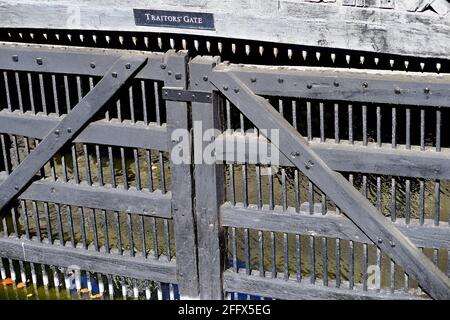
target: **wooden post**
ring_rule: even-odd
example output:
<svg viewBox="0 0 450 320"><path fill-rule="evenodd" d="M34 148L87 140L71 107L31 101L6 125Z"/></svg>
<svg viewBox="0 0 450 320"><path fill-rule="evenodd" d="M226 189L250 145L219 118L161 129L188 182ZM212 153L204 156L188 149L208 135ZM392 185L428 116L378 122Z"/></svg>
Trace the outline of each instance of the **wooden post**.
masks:
<svg viewBox="0 0 450 320"><path fill-rule="evenodd" d="M197 299L199 294L198 283L197 258L193 206L193 191L192 170L191 163L174 163L172 155L179 152L180 142L173 135L174 131L178 129L184 129L189 133L189 113L188 104L184 102L166 101L167 123L167 134L170 162L171 176L172 209L173 213L177 268L177 275L180 295L182 299ZM186 89L187 83L187 70L188 56L184 51L176 52L172 50L166 54L166 58L161 67L166 72L165 86L176 87L182 89ZM189 142L188 145L189 159L191 152Z"/></svg>
<svg viewBox="0 0 450 320"><path fill-rule="evenodd" d="M204 132L210 129L221 129L220 106L218 96L214 95L212 103L192 103L192 114L194 130L194 149L196 153L195 174L195 189L197 229L199 263L200 299L211 299L218 300L223 298L223 287L222 274L224 262L223 258L224 248L224 231L220 225L219 210L224 201L225 187L223 165L214 163L210 164L203 162L203 148L211 142L202 140ZM208 78L213 67L219 62L219 58L205 57L196 57L190 64L191 89L196 90L212 92L212 86ZM202 155L201 160L198 155Z"/></svg>

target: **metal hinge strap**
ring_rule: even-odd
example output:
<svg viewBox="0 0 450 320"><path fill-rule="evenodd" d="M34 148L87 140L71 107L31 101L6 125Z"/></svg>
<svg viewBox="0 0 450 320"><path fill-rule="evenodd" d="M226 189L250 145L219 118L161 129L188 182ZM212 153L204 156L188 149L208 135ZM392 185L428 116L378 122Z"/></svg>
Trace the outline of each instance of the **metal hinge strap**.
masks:
<svg viewBox="0 0 450 320"><path fill-rule="evenodd" d="M171 87L164 87L162 90L162 95L164 100L175 101L187 102L212 103L212 92L198 91L186 90L181 88Z"/></svg>

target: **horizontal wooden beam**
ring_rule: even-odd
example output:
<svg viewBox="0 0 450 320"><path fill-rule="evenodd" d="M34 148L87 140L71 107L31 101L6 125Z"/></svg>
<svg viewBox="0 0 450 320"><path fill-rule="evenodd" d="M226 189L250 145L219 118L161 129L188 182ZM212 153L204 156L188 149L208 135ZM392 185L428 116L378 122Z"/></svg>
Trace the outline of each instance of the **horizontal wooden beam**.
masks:
<svg viewBox="0 0 450 320"><path fill-rule="evenodd" d="M294 208L289 208L284 213L281 207L276 206L274 210L269 210L267 205L260 210L255 207L232 206L228 203L222 206L221 213L222 226L253 229L264 231L270 231L341 239L346 240L350 240L362 243L373 244L371 240L345 216L328 211L326 215L322 215L319 211L311 215L309 211L309 207L307 203L302 205L300 212L296 212ZM398 218L394 224L396 228L412 241L417 247L445 249L450 249L450 227L446 226L435 226L433 220L426 219L422 226L417 219L412 219L408 225L403 218Z"/></svg>
<svg viewBox="0 0 450 320"><path fill-rule="evenodd" d="M343 287L346 285L342 283L340 288L333 287L331 283L328 287L318 284L311 284L307 281L284 280L282 274L279 274L277 278L264 277L260 276L258 272L254 271L251 275L226 271L223 277L225 291L231 293L233 292L272 298L290 300L374 300L386 299L393 300L408 300L423 299L427 296L417 296L410 294L406 294L403 292L391 293L387 291L380 291L372 290L364 291L360 288L352 290Z"/></svg>
<svg viewBox="0 0 450 320"><path fill-rule="evenodd" d="M110 275L114 275L144 280L151 280L166 283L177 283L176 270L176 266L174 261L169 262L153 259L145 259L141 257L132 257L124 256L113 253L98 252L90 249L75 248L68 246L64 246L57 244L51 245L32 240L12 238L0 238L0 256L5 258L27 262L56 266L66 268L72 268L76 267L82 270Z"/></svg>
<svg viewBox="0 0 450 320"><path fill-rule="evenodd" d="M168 151L167 142L167 129L165 124L161 126L151 123L146 125L142 122L133 123L127 120L120 122L114 120L110 121L99 120L91 123L74 139L74 143L82 143L145 149L150 150ZM0 113L0 133L42 139L65 117L59 117L55 115L45 115L41 113L35 114L28 112L23 113L18 111L10 112L3 109Z"/></svg>
<svg viewBox="0 0 450 320"><path fill-rule="evenodd" d="M252 90L255 94L265 96L275 96L324 100L360 102L374 104L390 104L414 106L450 107L450 74L432 74L384 70L368 70L333 68L315 67L295 67L277 68L262 66L253 66L231 65L223 63L216 69L231 72L237 75L242 82Z"/></svg>
<svg viewBox="0 0 450 320"><path fill-rule="evenodd" d="M131 51L121 50L89 48L45 45L10 43L0 42L0 69L5 70L47 73L80 75L96 77L103 76L111 65L123 54L129 54ZM167 73L161 66L165 61L165 54L142 51L133 51L132 54L136 57L143 57L148 59L147 63L137 74L135 78L159 81L164 81ZM41 59L42 63L37 64L37 59Z"/></svg>
<svg viewBox="0 0 450 320"><path fill-rule="evenodd" d="M15 28L68 29L81 30L130 31L202 35L212 38L217 37L252 40L327 48L331 48L447 59L450 48L450 24L448 19L430 10L421 13L407 11L414 5L408 0L397 0L394 10L343 6L341 1L330 3L312 3L304 1L282 0L277 1L257 0L250 1L228 0L212 0L206 1L176 0L169 2L162 0L147 1L139 0L124 2L120 0L107 0L94 2L87 0L72 1L68 0L52 1L26 0L28 1L3 0L0 6L0 15L2 19L2 27ZM133 9L165 10L213 13L214 17L215 30L205 30L178 28L140 26L136 25Z"/></svg>
<svg viewBox="0 0 450 320"><path fill-rule="evenodd" d="M168 219L172 218L171 203L171 192L163 194L159 191L150 192L148 191L138 191L134 188L126 190L109 186L90 186L84 183L80 184L60 182L56 182L51 180L38 180L33 182L19 195L19 199L39 201L97 209L125 212L157 217ZM0 174L0 184L6 180L7 176L4 172Z"/></svg>
<svg viewBox="0 0 450 320"><path fill-rule="evenodd" d="M446 149L436 152L431 150L423 151L413 146L411 150L407 150L405 146L399 145L394 149L389 146L379 146L375 143L370 143L364 147L360 141L351 144L344 140L337 144L332 141L321 142L316 139L308 143L311 147L329 167L336 171L398 176L432 179L450 179L450 150ZM250 132L243 135L239 133L225 133L216 138L216 143L225 147L217 148L216 159L223 161L254 164L259 163L265 165L269 164L292 167L293 163L280 152L278 158L270 158L264 159L259 156L257 146L267 144L267 139ZM267 145L266 150L273 152L269 156L278 150L274 146ZM235 148L226 148L227 141Z"/></svg>

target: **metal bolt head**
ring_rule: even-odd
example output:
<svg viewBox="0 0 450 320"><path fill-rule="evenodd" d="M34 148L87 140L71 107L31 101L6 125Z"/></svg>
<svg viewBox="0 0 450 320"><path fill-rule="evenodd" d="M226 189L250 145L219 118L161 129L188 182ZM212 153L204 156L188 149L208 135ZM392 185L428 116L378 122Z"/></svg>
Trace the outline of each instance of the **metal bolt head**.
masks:
<svg viewBox="0 0 450 320"><path fill-rule="evenodd" d="M311 160L307 160L309 161L305 162L305 167L308 171L310 169L314 166L314 162Z"/></svg>
<svg viewBox="0 0 450 320"><path fill-rule="evenodd" d="M390 243L391 247L395 247L395 243L392 241L390 241Z"/></svg>
<svg viewBox="0 0 450 320"><path fill-rule="evenodd" d="M367 82L363 82L362 85L363 88L368 88L368 83Z"/></svg>
<svg viewBox="0 0 450 320"><path fill-rule="evenodd" d="M339 83L336 79L333 83L335 87L339 87L340 84Z"/></svg>
<svg viewBox="0 0 450 320"><path fill-rule="evenodd" d="M37 57L36 62L38 65L42 65L43 63L43 62L42 58L38 58Z"/></svg>
<svg viewBox="0 0 450 320"><path fill-rule="evenodd" d="M72 129L71 128L67 128L67 132L70 133L72 132Z"/></svg>
<svg viewBox="0 0 450 320"><path fill-rule="evenodd" d="M96 66L94 62L91 62L90 65L91 68L94 69L96 68Z"/></svg>
<svg viewBox="0 0 450 320"><path fill-rule="evenodd" d="M278 83L280 83L280 84L284 82L284 79L280 78L278 78Z"/></svg>
<svg viewBox="0 0 450 320"><path fill-rule="evenodd" d="M113 78L117 78L118 75L117 72L112 72L112 76Z"/></svg>
<svg viewBox="0 0 450 320"><path fill-rule="evenodd" d="M312 89L312 84L310 83L308 83L307 86L308 89Z"/></svg>
<svg viewBox="0 0 450 320"><path fill-rule="evenodd" d="M170 76L174 73L170 70L168 72L169 77Z"/></svg>
<svg viewBox="0 0 450 320"><path fill-rule="evenodd" d="M295 158L301 155L300 154L299 152L292 152L291 155L294 159Z"/></svg>
<svg viewBox="0 0 450 320"><path fill-rule="evenodd" d="M253 77L250 79L252 83L255 83L257 81L256 77Z"/></svg>
<svg viewBox="0 0 450 320"><path fill-rule="evenodd" d="M175 76L176 81L177 80L181 80L182 78L182 74L180 73L176 73Z"/></svg>
<svg viewBox="0 0 450 320"><path fill-rule="evenodd" d="M163 70L167 68L167 65L163 64L160 65L161 69L163 69Z"/></svg>
<svg viewBox="0 0 450 320"><path fill-rule="evenodd" d="M60 130L58 129L57 128L54 132L55 135L58 136L60 135Z"/></svg>
<svg viewBox="0 0 450 320"><path fill-rule="evenodd" d="M228 86L224 85L223 88L226 92L228 90Z"/></svg>
<svg viewBox="0 0 450 320"><path fill-rule="evenodd" d="M208 76L204 75L206 76L203 76L203 81L207 82L209 80Z"/></svg>
<svg viewBox="0 0 450 320"><path fill-rule="evenodd" d="M424 91L425 94L429 94L430 93L430 89L429 88L425 88Z"/></svg>
<svg viewBox="0 0 450 320"><path fill-rule="evenodd" d="M20 189L19 188L16 184L14 187L14 188L16 191Z"/></svg>
<svg viewBox="0 0 450 320"><path fill-rule="evenodd" d="M131 64L130 63L126 63L125 68L127 69L131 69Z"/></svg>
<svg viewBox="0 0 450 320"><path fill-rule="evenodd" d="M400 94L401 92L400 88L395 88L395 94Z"/></svg>
<svg viewBox="0 0 450 320"><path fill-rule="evenodd" d="M13 54L12 59L14 62L18 62L19 58L18 59L18 55L14 55Z"/></svg>
<svg viewBox="0 0 450 320"><path fill-rule="evenodd" d="M235 93L239 93L240 89L239 91L239 88L235 88L234 91Z"/></svg>

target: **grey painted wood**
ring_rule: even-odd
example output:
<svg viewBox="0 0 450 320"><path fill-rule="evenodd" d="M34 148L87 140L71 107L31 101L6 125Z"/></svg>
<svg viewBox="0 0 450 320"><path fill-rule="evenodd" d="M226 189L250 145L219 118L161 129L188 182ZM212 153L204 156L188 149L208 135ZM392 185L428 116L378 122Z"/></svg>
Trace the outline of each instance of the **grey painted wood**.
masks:
<svg viewBox="0 0 450 320"><path fill-rule="evenodd" d="M75 143L84 143L111 146L116 146L147 149L164 151L168 151L166 139L167 135L167 129L165 125L159 126L153 123L146 125L142 122L131 123L129 120L117 121L100 121L91 122L74 140ZM10 112L3 109L0 113L0 132L8 134L36 138L41 140L47 135L49 131L55 127L63 117L58 117L54 115L33 114L30 112L23 113L19 112Z"/></svg>
<svg viewBox="0 0 450 320"><path fill-rule="evenodd" d="M97 77L103 76L114 62L123 55L130 51L122 50L91 48L85 48L70 46L57 46L0 42L0 69L7 70L47 73L83 75ZM163 81L165 76L164 70L160 67L164 60L164 53L158 53L134 50L132 56L148 59L147 63L139 71L134 77L138 79L147 79ZM42 58L42 64L36 64L36 58ZM13 56L17 56L17 61L13 61Z"/></svg>
<svg viewBox="0 0 450 320"><path fill-rule="evenodd" d="M327 287L320 284L311 284L307 281L283 280L283 274L279 274L277 278L273 280L268 274L268 277L262 277L256 272L249 276L242 273L235 273L228 270L224 275L224 287L227 292L236 292L278 299L305 300L373 300L371 299L407 300L424 299L424 296L418 296L401 292L392 293L387 291L382 291L378 292L374 290L364 291L356 286L354 290L347 289L344 282L341 283L341 288L334 287L332 283Z"/></svg>
<svg viewBox="0 0 450 320"><path fill-rule="evenodd" d="M222 281L224 243L224 231L219 221L220 207L224 200L225 186L223 164L207 164L201 159L197 159L195 167L195 187L197 234L198 244L200 291L200 299L211 299L218 300L223 298ZM203 139L203 134L207 129L221 128L220 115L220 108L218 97L214 95L212 104L204 103L192 103L192 118L194 123L198 122L203 127L194 129L194 151L202 158L204 147L208 144ZM212 86L206 77L211 73L211 69L218 63L218 58L206 57L196 57L190 62L191 90L212 91Z"/></svg>
<svg viewBox="0 0 450 320"><path fill-rule="evenodd" d="M341 175L330 169L327 165L309 146L308 142L265 99L254 94L251 89L244 84L237 75L228 71L225 67L212 73L211 81L232 103L260 129L279 129L280 141L272 141L281 152L286 156L316 185L342 209L355 225L359 228L383 251L387 254L412 277L416 279L421 287L432 297L436 299L450 299L450 279L435 265L406 237L396 228L385 219L372 204ZM229 91L224 88L231 88Z"/></svg>
<svg viewBox="0 0 450 320"><path fill-rule="evenodd" d="M259 95L270 96L294 97L325 100L339 100L357 102L380 103L391 104L450 107L449 97L450 93L450 74L433 74L380 70L367 70L314 67L303 67L281 68L252 66L224 65L218 68L225 68L236 73L244 84L248 86L252 91Z"/></svg>
<svg viewBox="0 0 450 320"><path fill-rule="evenodd" d="M340 140L339 145L332 141L321 142L317 139L310 142L310 146L332 170L344 172L353 172L433 179L450 179L450 150L442 148L440 153L432 150L421 151L419 147L413 147L408 151L405 146L398 145L394 150L389 144L378 148L377 143L369 143L364 147L360 141L350 144L345 140ZM235 141L236 145L245 146L245 150L225 148L217 149L216 159L220 160L239 163L242 159L251 164L261 163L268 164L266 160L258 158L257 150L248 146L267 143L267 139L250 132L244 136L238 133L225 133L216 138L216 143L223 146L225 141ZM271 164L292 167L292 162L281 153L278 158L279 162ZM267 146L267 150L271 150L276 147Z"/></svg>
<svg viewBox="0 0 450 320"><path fill-rule="evenodd" d="M115 62L96 86L72 109L67 116L58 123L39 144L20 164L8 177L0 186L0 211L17 195L21 192L34 176L51 158L55 154L68 142L74 138L88 122L111 98L125 83L135 75L146 62L148 60L143 56L138 57L132 55L119 58Z"/></svg>
<svg viewBox="0 0 450 320"><path fill-rule="evenodd" d="M14 28L39 28L95 30L134 31L204 35L212 38L219 37L286 43L328 48L336 48L417 56L448 58L450 47L450 23L447 16L442 16L430 10L423 12L410 12L412 4L410 0L397 0L395 10L343 6L341 1L330 3L309 3L305 1L291 0L268 1L264 0L181 0L172 1L160 0L149 1L139 0L105 0L93 2L89 0L55 0L51 1L29 0L25 1L3 0L0 5L0 15L2 19L2 26ZM133 8L199 12L209 12L215 15L215 31L136 26L133 14Z"/></svg>
<svg viewBox="0 0 450 320"><path fill-rule="evenodd" d="M153 192L145 191L139 191L131 187L127 190L120 188L113 188L110 186L99 186L84 184L80 184L61 182L56 182L49 180L38 180L31 183L18 197L20 200L30 200L77 206L96 209L127 212L149 216L159 217L168 219L172 218L171 207L171 193L162 194L159 190ZM0 172L0 183L4 182L7 178L6 174Z"/></svg>
<svg viewBox="0 0 450 320"><path fill-rule="evenodd" d="M0 238L0 256L11 259L42 264L51 265L67 268L77 266L82 270L145 280L152 280L167 283L177 283L176 274L176 266L174 262L152 259L144 259L140 257L132 257L120 255L116 253L107 253L90 249L76 248L70 246L64 246L57 244L50 245L33 240L9 238Z"/></svg>
<svg viewBox="0 0 450 320"><path fill-rule="evenodd" d="M308 203L302 204L301 212L296 212L295 208L289 208L284 213L281 207L275 207L275 210L270 210L266 204L261 211L256 208L239 206L234 207L229 204L224 205L221 210L221 221L223 226L269 231L334 238L359 242L368 244L372 244L371 240L346 217L329 211L326 215L323 215L320 209L320 204L317 204L318 209L312 216L310 213ZM411 240L417 247L432 248L450 249L450 228L447 226L435 226L434 220L426 218L422 226L418 219L411 219L410 223L406 224L404 218L397 218L394 224L396 228Z"/></svg>
<svg viewBox="0 0 450 320"><path fill-rule="evenodd" d="M190 115L187 102L182 102L166 101L167 125L167 135L166 139L169 150L171 177L172 205L174 224L174 233L176 245L177 269L177 274L180 293L183 298L197 298L199 295L199 289L197 263L197 252L195 232L193 200L193 188L191 162L183 163L175 163L173 154L179 154L181 148L180 141L176 140L172 135L175 130L183 130L188 133L189 127L189 117ZM187 52L180 52L170 51L166 54L167 74L164 85L186 89L188 81L187 76L187 67L188 57ZM187 142L189 155L187 155L190 160L191 146L188 140Z"/></svg>

